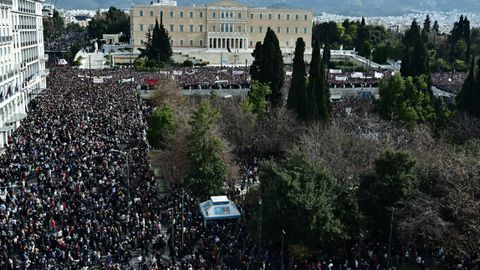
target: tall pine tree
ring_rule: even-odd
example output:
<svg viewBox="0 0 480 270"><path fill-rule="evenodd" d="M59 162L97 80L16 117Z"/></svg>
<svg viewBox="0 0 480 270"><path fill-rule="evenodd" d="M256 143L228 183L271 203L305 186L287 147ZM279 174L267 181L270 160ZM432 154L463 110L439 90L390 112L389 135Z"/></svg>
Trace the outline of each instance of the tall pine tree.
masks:
<svg viewBox="0 0 480 270"><path fill-rule="evenodd" d="M261 76L261 67L263 60L262 44L259 40L256 44L254 51L252 53L253 58L254 56L254 60L250 68L250 72L251 80L259 81Z"/></svg>
<svg viewBox="0 0 480 270"><path fill-rule="evenodd" d="M288 95L287 104L288 109L293 110L297 115L298 119L305 119L306 114L305 110L306 94L306 69L304 59L305 43L302 37L297 39L293 63L293 68L292 79Z"/></svg>

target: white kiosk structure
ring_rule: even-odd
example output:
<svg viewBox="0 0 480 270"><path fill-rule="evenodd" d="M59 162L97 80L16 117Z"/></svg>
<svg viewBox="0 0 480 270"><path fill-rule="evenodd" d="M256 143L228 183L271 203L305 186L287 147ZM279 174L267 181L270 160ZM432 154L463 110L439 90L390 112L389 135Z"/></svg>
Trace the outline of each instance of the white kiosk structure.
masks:
<svg viewBox="0 0 480 270"><path fill-rule="evenodd" d="M211 196L210 199L199 204L199 209L205 221L211 220L215 220L232 219L240 218L241 215L234 202L230 201L226 196Z"/></svg>

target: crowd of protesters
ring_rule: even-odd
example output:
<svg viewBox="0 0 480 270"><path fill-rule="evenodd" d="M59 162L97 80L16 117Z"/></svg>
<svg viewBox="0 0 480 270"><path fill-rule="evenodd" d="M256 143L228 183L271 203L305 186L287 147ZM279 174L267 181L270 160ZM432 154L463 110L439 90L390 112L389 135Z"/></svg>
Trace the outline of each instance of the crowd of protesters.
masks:
<svg viewBox="0 0 480 270"><path fill-rule="evenodd" d="M203 269L261 269L280 269L280 250L278 245L258 245L247 229L246 222L251 218L252 210L243 204L242 194L259 183L259 160L253 159L242 166L243 175L235 189L228 193L229 198L235 200L242 214L242 219L205 223L198 211L200 199L173 183L165 197L159 194L156 181L148 160L148 146L145 140L145 118L149 109L136 95L133 85L124 82L125 78L146 79L149 75L126 70L79 71L66 68L52 69L48 82L48 89L31 102L29 114L12 136L11 142L0 159L0 187L4 192L0 199L0 269ZM291 256L285 255L286 269L385 269L387 262L387 245L360 239L351 243L341 252L332 253L320 252L304 260L296 260ZM390 265L398 267L401 262L409 261L421 268L425 268L425 251L413 247L394 245ZM442 261L444 254L440 247L430 248L427 256L430 264ZM94 83L92 77L104 77L102 82ZM128 173L126 169L127 155L129 159ZM347 101L344 107L354 106Z"/></svg>
<svg viewBox="0 0 480 270"><path fill-rule="evenodd" d="M80 31L78 32L72 32L62 33L62 34L58 36L53 38L47 42L45 42L45 51L48 52L63 52L68 51L68 50L72 45L77 44L83 44L86 39L87 33L86 31Z"/></svg>
<svg viewBox="0 0 480 270"><path fill-rule="evenodd" d="M197 68L176 68L171 72L174 79L178 81L179 85L185 89L196 89L203 88L201 89L220 88L248 88L248 82L249 72L247 67L199 67Z"/></svg>
<svg viewBox="0 0 480 270"><path fill-rule="evenodd" d="M432 84L441 90L452 93L457 94L459 93L468 74L467 72L437 72L431 74L432 82Z"/></svg>

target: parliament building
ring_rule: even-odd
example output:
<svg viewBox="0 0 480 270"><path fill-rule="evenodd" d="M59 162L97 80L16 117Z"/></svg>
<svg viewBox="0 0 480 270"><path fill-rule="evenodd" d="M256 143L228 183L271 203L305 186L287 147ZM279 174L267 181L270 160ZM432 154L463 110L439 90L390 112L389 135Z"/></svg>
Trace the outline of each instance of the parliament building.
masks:
<svg viewBox="0 0 480 270"><path fill-rule="evenodd" d="M306 44L307 50L311 48L311 37L313 14L310 10L275 7L270 8L256 7L249 7L233 1L221 1L199 6L177 6L177 1L165 0L156 0L146 5L134 5L130 13L131 21L131 43L135 49L143 47L146 40L146 34L148 30L153 28L156 19L162 17L164 26L171 36L171 43L174 51L191 52L215 52L224 51L242 53L250 52L254 48L257 41L263 41L268 27L274 30L279 40L280 47L284 53L292 54L297 37L302 37Z"/></svg>

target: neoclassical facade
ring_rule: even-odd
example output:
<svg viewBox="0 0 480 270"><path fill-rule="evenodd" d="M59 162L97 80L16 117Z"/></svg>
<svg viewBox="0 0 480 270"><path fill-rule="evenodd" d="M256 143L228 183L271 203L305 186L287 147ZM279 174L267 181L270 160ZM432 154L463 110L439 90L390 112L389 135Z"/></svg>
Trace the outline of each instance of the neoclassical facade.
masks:
<svg viewBox="0 0 480 270"><path fill-rule="evenodd" d="M47 58L44 52L42 10L44 0L0 0L0 149L4 147L8 143L8 139L20 124L21 120L25 118L28 111L28 104L41 90L46 88L46 80L47 72L45 69L45 62Z"/></svg>
<svg viewBox="0 0 480 270"><path fill-rule="evenodd" d="M163 18L163 24L170 34L173 49L186 49L191 48L213 50L224 49L232 51L250 50L254 48L257 41L263 41L268 26L275 31L282 49L293 50L297 37L302 37L310 48L313 13L308 10L277 8L267 8L249 7L233 1L222 1L200 6L177 6L176 1L162 0L156 0L148 5L134 5L130 13L131 19L131 43L136 48L142 47L145 41L146 32L154 26L156 19Z"/></svg>

